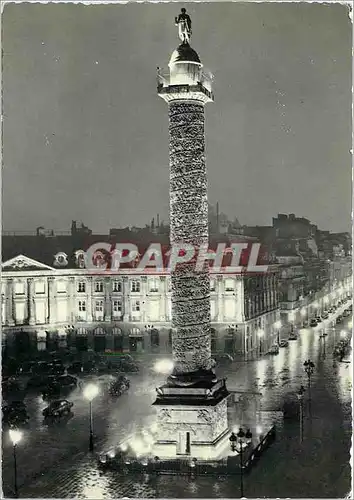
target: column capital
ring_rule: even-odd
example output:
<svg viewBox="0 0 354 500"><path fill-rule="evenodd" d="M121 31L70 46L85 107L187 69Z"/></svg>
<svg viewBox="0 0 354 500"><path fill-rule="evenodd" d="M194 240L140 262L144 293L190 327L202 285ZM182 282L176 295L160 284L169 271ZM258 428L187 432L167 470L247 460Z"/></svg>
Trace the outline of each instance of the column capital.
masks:
<svg viewBox="0 0 354 500"><path fill-rule="evenodd" d="M141 276L141 281L143 282L147 282L147 277L145 276Z"/></svg>

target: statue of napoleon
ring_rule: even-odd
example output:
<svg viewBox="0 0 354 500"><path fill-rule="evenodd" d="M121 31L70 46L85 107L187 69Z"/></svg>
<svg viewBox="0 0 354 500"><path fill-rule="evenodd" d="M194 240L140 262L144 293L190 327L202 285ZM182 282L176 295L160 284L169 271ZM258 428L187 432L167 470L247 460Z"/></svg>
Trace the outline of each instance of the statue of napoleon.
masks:
<svg viewBox="0 0 354 500"><path fill-rule="evenodd" d="M175 23L177 27L178 25L178 31L179 37L183 43L189 43L192 34L191 27L191 21L190 16L186 13L186 9L182 8L180 13L178 17L175 17Z"/></svg>

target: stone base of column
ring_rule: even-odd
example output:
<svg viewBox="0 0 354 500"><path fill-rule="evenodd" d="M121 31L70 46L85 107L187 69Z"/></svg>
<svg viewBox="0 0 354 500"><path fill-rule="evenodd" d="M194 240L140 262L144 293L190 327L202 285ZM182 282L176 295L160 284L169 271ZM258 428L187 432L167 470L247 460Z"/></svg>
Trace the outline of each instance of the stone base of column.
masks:
<svg viewBox="0 0 354 500"><path fill-rule="evenodd" d="M161 459L184 457L198 458L208 460L217 458L222 455L226 448L230 446L228 440L230 432L228 424L227 401L229 394L225 384L225 380L217 380L210 388L200 387L172 387L167 384L157 389L158 396L153 404L157 409L158 438L155 443L153 453Z"/></svg>
<svg viewBox="0 0 354 500"><path fill-rule="evenodd" d="M167 385L171 387L197 387L206 389L210 389L214 386L217 381L217 378L213 370L198 369L200 370L188 373L173 373L168 377L167 381Z"/></svg>

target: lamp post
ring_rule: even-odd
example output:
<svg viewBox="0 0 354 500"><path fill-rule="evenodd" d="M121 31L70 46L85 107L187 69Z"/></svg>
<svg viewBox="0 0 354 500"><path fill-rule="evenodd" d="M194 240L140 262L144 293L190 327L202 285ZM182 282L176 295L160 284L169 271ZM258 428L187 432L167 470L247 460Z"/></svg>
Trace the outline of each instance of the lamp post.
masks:
<svg viewBox="0 0 354 500"><path fill-rule="evenodd" d="M85 398L89 401L89 419L90 423L89 440L89 451L93 453L94 447L93 426L92 402L99 392L99 389L97 385L93 384L88 384L84 389L83 393Z"/></svg>
<svg viewBox="0 0 354 500"><path fill-rule="evenodd" d="M245 442L250 443L252 439L252 434L249 428L246 434L241 427L236 435L233 431L229 438L230 443L232 452L237 450L237 444L239 445L240 459L240 497L243 498L244 496L243 473L243 446Z"/></svg>
<svg viewBox="0 0 354 500"><path fill-rule="evenodd" d="M311 377L314 372L315 364L309 359L304 362L304 369L307 375L308 379L308 395L309 409L309 413L311 419Z"/></svg>
<svg viewBox="0 0 354 500"><path fill-rule="evenodd" d="M328 334L327 334L324 329L322 334L320 334L320 339L324 340L323 341L323 354L325 359L326 355L326 338Z"/></svg>
<svg viewBox="0 0 354 500"><path fill-rule="evenodd" d="M18 493L17 474L17 458L16 454L17 444L21 441L22 437L22 433L20 430L16 429L10 429L9 432L9 436L13 446L14 471L14 492L15 498L18 498Z"/></svg>
<svg viewBox="0 0 354 500"><path fill-rule="evenodd" d="M264 336L264 331L261 329L260 328L257 332L257 334L259 341L259 354L262 354L262 348L263 340L262 340Z"/></svg>
<svg viewBox="0 0 354 500"><path fill-rule="evenodd" d="M303 399L305 391L305 389L303 385L302 384L297 394L298 399L299 401L300 411L299 415L300 433L300 442L304 441L303 440Z"/></svg>
<svg viewBox="0 0 354 500"><path fill-rule="evenodd" d="M279 346L280 343L280 330L282 325L281 320L280 322L279 320L274 323L274 328L276 329L277 333L277 342Z"/></svg>
<svg viewBox="0 0 354 500"><path fill-rule="evenodd" d="M243 446L246 436L246 435L242 428L240 428L237 434L237 439L240 446L239 445L240 453L240 495L242 499L244 497L243 476Z"/></svg>

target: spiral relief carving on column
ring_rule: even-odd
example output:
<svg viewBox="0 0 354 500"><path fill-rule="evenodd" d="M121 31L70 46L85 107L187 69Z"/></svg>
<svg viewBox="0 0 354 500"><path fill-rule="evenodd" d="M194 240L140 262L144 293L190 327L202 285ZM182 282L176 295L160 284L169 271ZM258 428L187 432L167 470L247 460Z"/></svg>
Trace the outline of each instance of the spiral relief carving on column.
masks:
<svg viewBox="0 0 354 500"><path fill-rule="evenodd" d="M203 244L208 244L208 219L207 178L205 162L204 119L204 105L196 102L172 102L169 106L170 158L170 235L171 245L186 243L198 247ZM208 268L206 264L201 271L196 271L193 263L179 264L171 274L172 292L173 353L176 373L189 373L201 370L209 370L211 366L210 323L210 285Z"/></svg>

